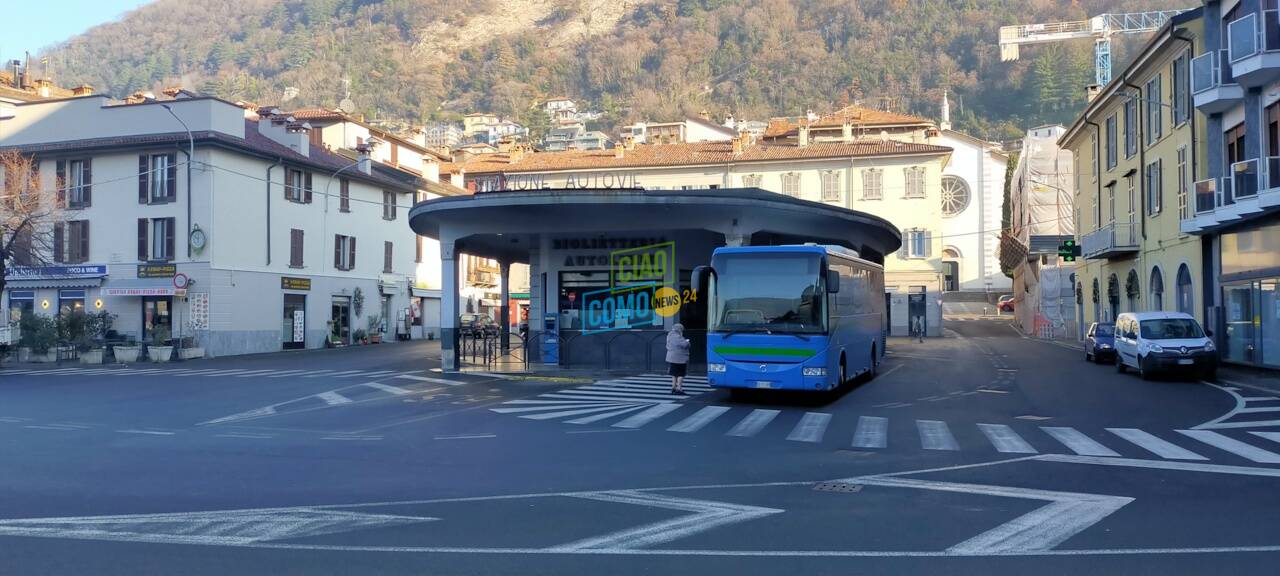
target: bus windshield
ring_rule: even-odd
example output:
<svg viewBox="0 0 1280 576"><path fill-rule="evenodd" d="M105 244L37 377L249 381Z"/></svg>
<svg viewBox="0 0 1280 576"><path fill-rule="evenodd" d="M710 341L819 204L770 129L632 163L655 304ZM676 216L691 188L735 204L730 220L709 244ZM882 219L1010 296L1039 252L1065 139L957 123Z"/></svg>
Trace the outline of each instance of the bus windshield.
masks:
<svg viewBox="0 0 1280 576"><path fill-rule="evenodd" d="M810 253L721 254L715 259L716 287L709 322L711 331L722 332L800 333L824 333L826 329L825 283L821 277L821 255Z"/></svg>

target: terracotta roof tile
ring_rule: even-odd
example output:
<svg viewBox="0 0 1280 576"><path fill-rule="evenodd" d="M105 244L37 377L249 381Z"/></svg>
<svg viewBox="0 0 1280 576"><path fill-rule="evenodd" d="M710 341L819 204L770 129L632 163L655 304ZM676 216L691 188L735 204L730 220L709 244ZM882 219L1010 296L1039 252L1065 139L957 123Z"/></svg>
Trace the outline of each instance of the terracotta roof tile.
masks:
<svg viewBox="0 0 1280 576"><path fill-rule="evenodd" d="M823 116L809 124L811 127L826 128L842 126L846 120L857 126L863 127L876 126L932 126L934 122L921 117L853 105ZM772 118L767 126L764 136L769 137L783 136L796 130L802 123L802 119L784 118Z"/></svg>
<svg viewBox="0 0 1280 576"><path fill-rule="evenodd" d="M912 154L943 154L951 152L951 148L940 146L876 140L847 143L817 143L804 147L789 145L763 144L747 145L741 154L733 155L732 142L708 142L658 145L638 145L624 153L622 158L617 157L614 150L575 150L559 152L538 152L526 153L513 163L509 154L500 153L480 155L462 162L441 163L441 174L449 174L464 168L467 173L530 172L581 169L681 166L744 162L774 161Z"/></svg>

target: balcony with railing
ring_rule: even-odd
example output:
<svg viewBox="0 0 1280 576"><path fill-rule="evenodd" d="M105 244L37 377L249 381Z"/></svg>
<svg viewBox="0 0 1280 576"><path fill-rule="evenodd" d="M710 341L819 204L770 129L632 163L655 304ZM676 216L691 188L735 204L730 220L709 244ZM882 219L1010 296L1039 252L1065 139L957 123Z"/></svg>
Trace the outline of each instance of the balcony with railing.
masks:
<svg viewBox="0 0 1280 576"><path fill-rule="evenodd" d="M1194 105L1202 112L1208 114L1224 112L1234 106L1243 102L1244 94L1243 88L1235 81L1227 49L1205 53L1193 59L1191 65L1191 80Z"/></svg>
<svg viewBox="0 0 1280 576"><path fill-rule="evenodd" d="M1214 231L1224 227L1280 208L1280 157L1266 157L1261 159L1252 159L1231 164L1228 175L1218 179L1201 180L1195 183L1195 213L1180 222L1181 233L1200 234Z"/></svg>
<svg viewBox="0 0 1280 576"><path fill-rule="evenodd" d="M1127 257L1132 255L1138 251L1139 247L1135 232L1135 224L1127 222L1112 222L1084 236L1081 245L1083 256L1087 259L1111 259Z"/></svg>
<svg viewBox="0 0 1280 576"><path fill-rule="evenodd" d="M1249 14L1229 24L1227 36L1232 70L1236 80L1242 87L1258 87L1280 78L1280 10L1271 7L1259 13ZM1274 5L1274 1L1267 4Z"/></svg>

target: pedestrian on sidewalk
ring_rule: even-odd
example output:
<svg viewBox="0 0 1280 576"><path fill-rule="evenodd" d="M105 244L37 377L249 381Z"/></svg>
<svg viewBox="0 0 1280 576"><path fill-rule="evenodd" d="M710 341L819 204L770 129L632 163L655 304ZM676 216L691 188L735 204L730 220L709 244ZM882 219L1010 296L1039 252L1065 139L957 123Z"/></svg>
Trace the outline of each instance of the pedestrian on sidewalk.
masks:
<svg viewBox="0 0 1280 576"><path fill-rule="evenodd" d="M687 372L687 366L690 356L690 340L684 336L684 326L677 322L668 333L666 341L666 360L669 364L669 374L672 378L672 387L671 394L678 395L685 395L682 385Z"/></svg>

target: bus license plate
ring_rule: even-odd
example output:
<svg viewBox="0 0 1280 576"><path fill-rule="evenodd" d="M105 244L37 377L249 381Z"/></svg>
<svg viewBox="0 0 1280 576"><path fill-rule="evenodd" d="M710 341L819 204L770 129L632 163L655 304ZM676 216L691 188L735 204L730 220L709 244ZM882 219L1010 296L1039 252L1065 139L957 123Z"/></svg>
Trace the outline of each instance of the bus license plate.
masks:
<svg viewBox="0 0 1280 576"><path fill-rule="evenodd" d="M754 386L758 389L765 389L772 388L772 382L768 381L756 381Z"/></svg>
<svg viewBox="0 0 1280 576"><path fill-rule="evenodd" d="M1194 359L1179 359L1178 362L1179 365L1191 365L1194 363Z"/></svg>

